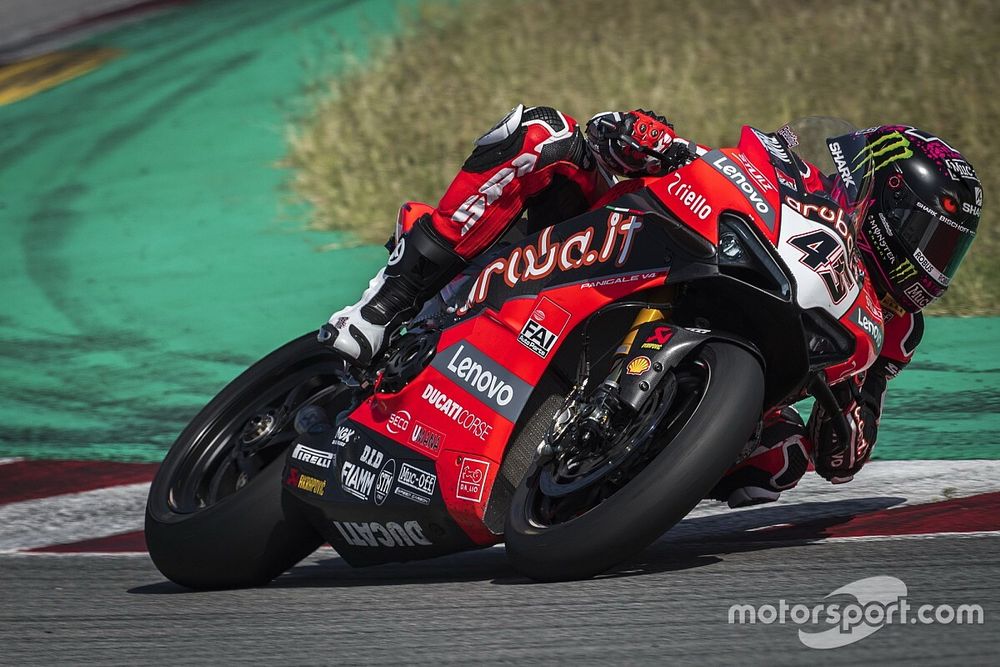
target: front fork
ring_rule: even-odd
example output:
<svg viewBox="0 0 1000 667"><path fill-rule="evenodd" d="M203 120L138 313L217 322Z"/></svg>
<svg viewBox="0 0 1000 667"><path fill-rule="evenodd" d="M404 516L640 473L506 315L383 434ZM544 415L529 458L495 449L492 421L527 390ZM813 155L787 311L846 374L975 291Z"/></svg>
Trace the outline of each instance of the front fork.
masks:
<svg viewBox="0 0 1000 667"><path fill-rule="evenodd" d="M666 320L670 310L670 305L662 309L647 307L640 310L636 316L628 332L616 350L615 356L621 356L628 355L634 342L639 328L646 323L662 320ZM676 291L673 286L664 286L652 291L650 295L652 301L661 301L666 304L671 303Z"/></svg>

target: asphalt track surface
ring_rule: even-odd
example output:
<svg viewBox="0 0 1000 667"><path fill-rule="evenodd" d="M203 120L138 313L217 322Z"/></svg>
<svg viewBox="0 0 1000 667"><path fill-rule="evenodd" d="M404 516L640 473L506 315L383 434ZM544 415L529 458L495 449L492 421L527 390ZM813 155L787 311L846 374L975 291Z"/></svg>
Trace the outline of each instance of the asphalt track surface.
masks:
<svg viewBox="0 0 1000 667"><path fill-rule="evenodd" d="M994 625L1000 611L997 577L1000 573L999 538L995 535L789 544L762 543L677 545L663 539L630 563L596 580L553 584L534 584L515 574L500 547L431 561L354 570L326 549L263 589L192 593L165 582L145 556L0 556L0 590L5 601L0 616L0 664L100 663L105 664L167 663L396 664L486 663L661 664L671 662L710 664L803 664L810 660L834 664L995 664L1000 641ZM985 625L888 625L860 642L830 650L809 649L798 642L797 625L728 624L730 604L819 604L827 594L855 579L888 574L906 582L911 604L981 604L985 613Z"/></svg>

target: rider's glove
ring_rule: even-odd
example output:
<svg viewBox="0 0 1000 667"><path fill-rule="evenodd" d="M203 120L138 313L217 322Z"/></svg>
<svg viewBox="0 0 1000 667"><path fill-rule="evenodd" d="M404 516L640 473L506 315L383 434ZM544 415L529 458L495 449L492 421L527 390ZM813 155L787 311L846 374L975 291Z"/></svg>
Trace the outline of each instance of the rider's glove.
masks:
<svg viewBox="0 0 1000 667"><path fill-rule="evenodd" d="M841 442L832 423L832 417L817 400L807 425L807 430L815 448L814 457L816 472L834 484L849 482L869 459L877 436L878 416L878 406L872 403L861 389L866 374L862 373L833 387L834 393L846 419L850 434L850 442Z"/></svg>
<svg viewBox="0 0 1000 667"><path fill-rule="evenodd" d="M639 109L627 113L609 112L596 115L587 124L586 133L588 145L607 170L629 177L661 175L685 163L691 157L688 148L680 142L674 143L676 136L670 123L662 116Z"/></svg>

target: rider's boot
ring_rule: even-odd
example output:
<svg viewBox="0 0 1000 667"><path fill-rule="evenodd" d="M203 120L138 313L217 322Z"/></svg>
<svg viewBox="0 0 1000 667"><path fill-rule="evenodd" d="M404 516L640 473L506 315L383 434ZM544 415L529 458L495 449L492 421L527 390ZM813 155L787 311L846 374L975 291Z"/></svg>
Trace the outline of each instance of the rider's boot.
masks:
<svg viewBox="0 0 1000 667"><path fill-rule="evenodd" d="M776 501L783 491L793 488L806 472L811 459L812 449L801 417L793 407L786 407L765 416L759 443L747 458L729 470L708 496L726 503L733 509Z"/></svg>
<svg viewBox="0 0 1000 667"><path fill-rule="evenodd" d="M390 255L386 266L375 275L358 303L334 313L318 333L318 340L334 349L351 364L363 367L368 365L383 349L393 331L415 315L422 304L449 283L467 263L456 253L451 244L434 230L430 217L425 215L414 224L409 233L399 239Z"/></svg>

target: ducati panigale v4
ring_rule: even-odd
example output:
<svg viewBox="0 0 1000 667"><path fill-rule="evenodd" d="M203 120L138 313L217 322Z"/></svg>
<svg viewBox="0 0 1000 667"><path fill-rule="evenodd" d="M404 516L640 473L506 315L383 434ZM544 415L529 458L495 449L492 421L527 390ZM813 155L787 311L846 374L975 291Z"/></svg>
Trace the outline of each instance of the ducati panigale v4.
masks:
<svg viewBox="0 0 1000 667"><path fill-rule="evenodd" d="M868 198L871 156L863 135L832 119L808 118L767 133L744 126L737 147L711 150L666 176L619 183L606 205L537 232L522 226L499 242L392 337L388 349L366 370L350 368L309 333L272 353L237 378L200 412L174 444L150 487L145 535L153 562L167 578L195 589L267 583L327 541L352 566L421 559L504 542L513 566L532 579L553 580L592 576L639 552L686 515L755 444L762 413L810 394L833 409L830 385L866 368L876 359L883 339L883 316L856 253L853 221Z"/></svg>

